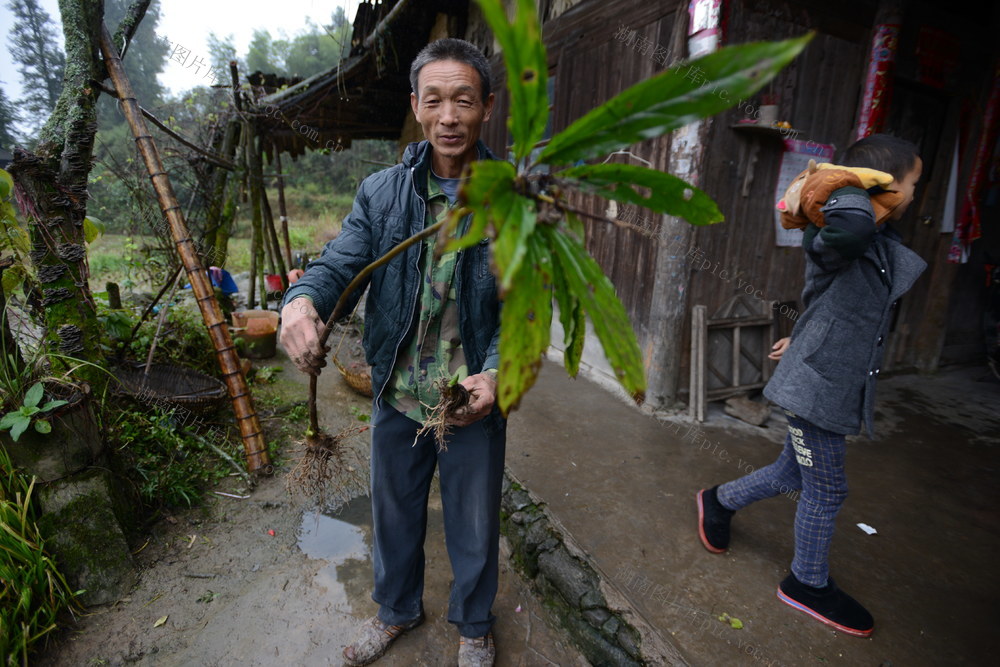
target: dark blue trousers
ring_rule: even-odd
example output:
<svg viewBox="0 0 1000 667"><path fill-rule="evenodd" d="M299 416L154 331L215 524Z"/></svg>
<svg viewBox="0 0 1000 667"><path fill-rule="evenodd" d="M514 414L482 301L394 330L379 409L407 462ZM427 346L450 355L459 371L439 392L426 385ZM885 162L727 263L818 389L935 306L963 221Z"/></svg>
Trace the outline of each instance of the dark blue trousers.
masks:
<svg viewBox="0 0 1000 667"><path fill-rule="evenodd" d="M454 427L447 439L447 451L439 451L432 434L413 441L420 425L379 400L373 408L371 460L371 487L374 529L374 600L380 605L379 618L388 624L404 624L421 614L424 579L424 546L430 485L437 465L439 473L447 548L453 574L447 619L466 637L480 637L488 633L496 619L491 610L498 586L499 514L505 452L505 432L489 436L480 421L461 428Z"/></svg>

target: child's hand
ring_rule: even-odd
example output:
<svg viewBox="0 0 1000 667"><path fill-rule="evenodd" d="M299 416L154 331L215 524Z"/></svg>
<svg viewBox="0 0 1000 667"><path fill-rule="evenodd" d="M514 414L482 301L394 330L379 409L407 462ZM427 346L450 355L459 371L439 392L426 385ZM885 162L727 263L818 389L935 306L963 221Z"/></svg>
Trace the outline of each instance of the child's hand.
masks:
<svg viewBox="0 0 1000 667"><path fill-rule="evenodd" d="M784 352L789 347L790 341L790 337L785 337L775 342L772 347L772 351L768 356L768 358L776 361L780 360Z"/></svg>

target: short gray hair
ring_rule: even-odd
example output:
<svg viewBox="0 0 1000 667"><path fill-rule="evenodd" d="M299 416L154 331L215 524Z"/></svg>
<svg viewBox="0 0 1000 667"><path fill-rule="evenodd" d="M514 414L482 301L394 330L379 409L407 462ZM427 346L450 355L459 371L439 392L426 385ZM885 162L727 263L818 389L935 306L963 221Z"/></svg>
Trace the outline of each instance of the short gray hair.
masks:
<svg viewBox="0 0 1000 667"><path fill-rule="evenodd" d="M474 68L480 76L482 102L487 100L491 92L489 63L481 51L474 45L467 41L455 38L444 38L427 44L417 55L410 68L410 81L412 90L419 98L418 83L419 73L424 66L432 62L450 60L466 64Z"/></svg>

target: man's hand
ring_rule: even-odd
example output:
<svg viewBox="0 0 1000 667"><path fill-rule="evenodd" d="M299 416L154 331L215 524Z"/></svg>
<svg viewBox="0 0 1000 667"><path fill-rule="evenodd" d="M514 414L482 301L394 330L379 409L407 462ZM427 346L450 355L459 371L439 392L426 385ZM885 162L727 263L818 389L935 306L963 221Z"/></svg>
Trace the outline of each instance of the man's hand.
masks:
<svg viewBox="0 0 1000 667"><path fill-rule="evenodd" d="M790 345L790 337L785 337L778 340L772 347L772 352L767 356L772 360L779 361L784 353Z"/></svg>
<svg viewBox="0 0 1000 667"><path fill-rule="evenodd" d="M451 419L450 423L459 426L467 426L485 417L491 412L496 400L496 393L497 383L491 373L480 373L466 378L461 383L470 393L470 403L462 411Z"/></svg>
<svg viewBox="0 0 1000 667"><path fill-rule="evenodd" d="M326 357L329 352L329 347L319 348L319 338L325 325L320 319L310 300L305 298L296 298L285 305L281 312L281 320L280 343L296 367L304 373L318 375L326 363Z"/></svg>

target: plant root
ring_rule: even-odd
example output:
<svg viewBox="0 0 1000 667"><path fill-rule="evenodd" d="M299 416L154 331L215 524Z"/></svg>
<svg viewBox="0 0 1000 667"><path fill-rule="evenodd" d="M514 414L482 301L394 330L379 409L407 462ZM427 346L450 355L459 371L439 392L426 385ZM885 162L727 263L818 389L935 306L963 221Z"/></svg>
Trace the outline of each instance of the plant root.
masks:
<svg viewBox="0 0 1000 667"><path fill-rule="evenodd" d="M352 499L366 493L369 485L368 461L355 449L347 445L346 440L351 436L365 431L370 427L366 426L348 428L335 436L320 432L308 436L299 448L301 455L286 478L286 489L290 495L301 494L314 506L322 511L337 512Z"/></svg>
<svg viewBox="0 0 1000 667"><path fill-rule="evenodd" d="M437 381L437 385L440 392L440 400L432 409L430 414L416 435L417 438L428 433L432 433L440 451L447 451L447 444L446 440L451 431L449 421L471 403L471 395L465 386L457 383L451 384L449 378L443 378Z"/></svg>

